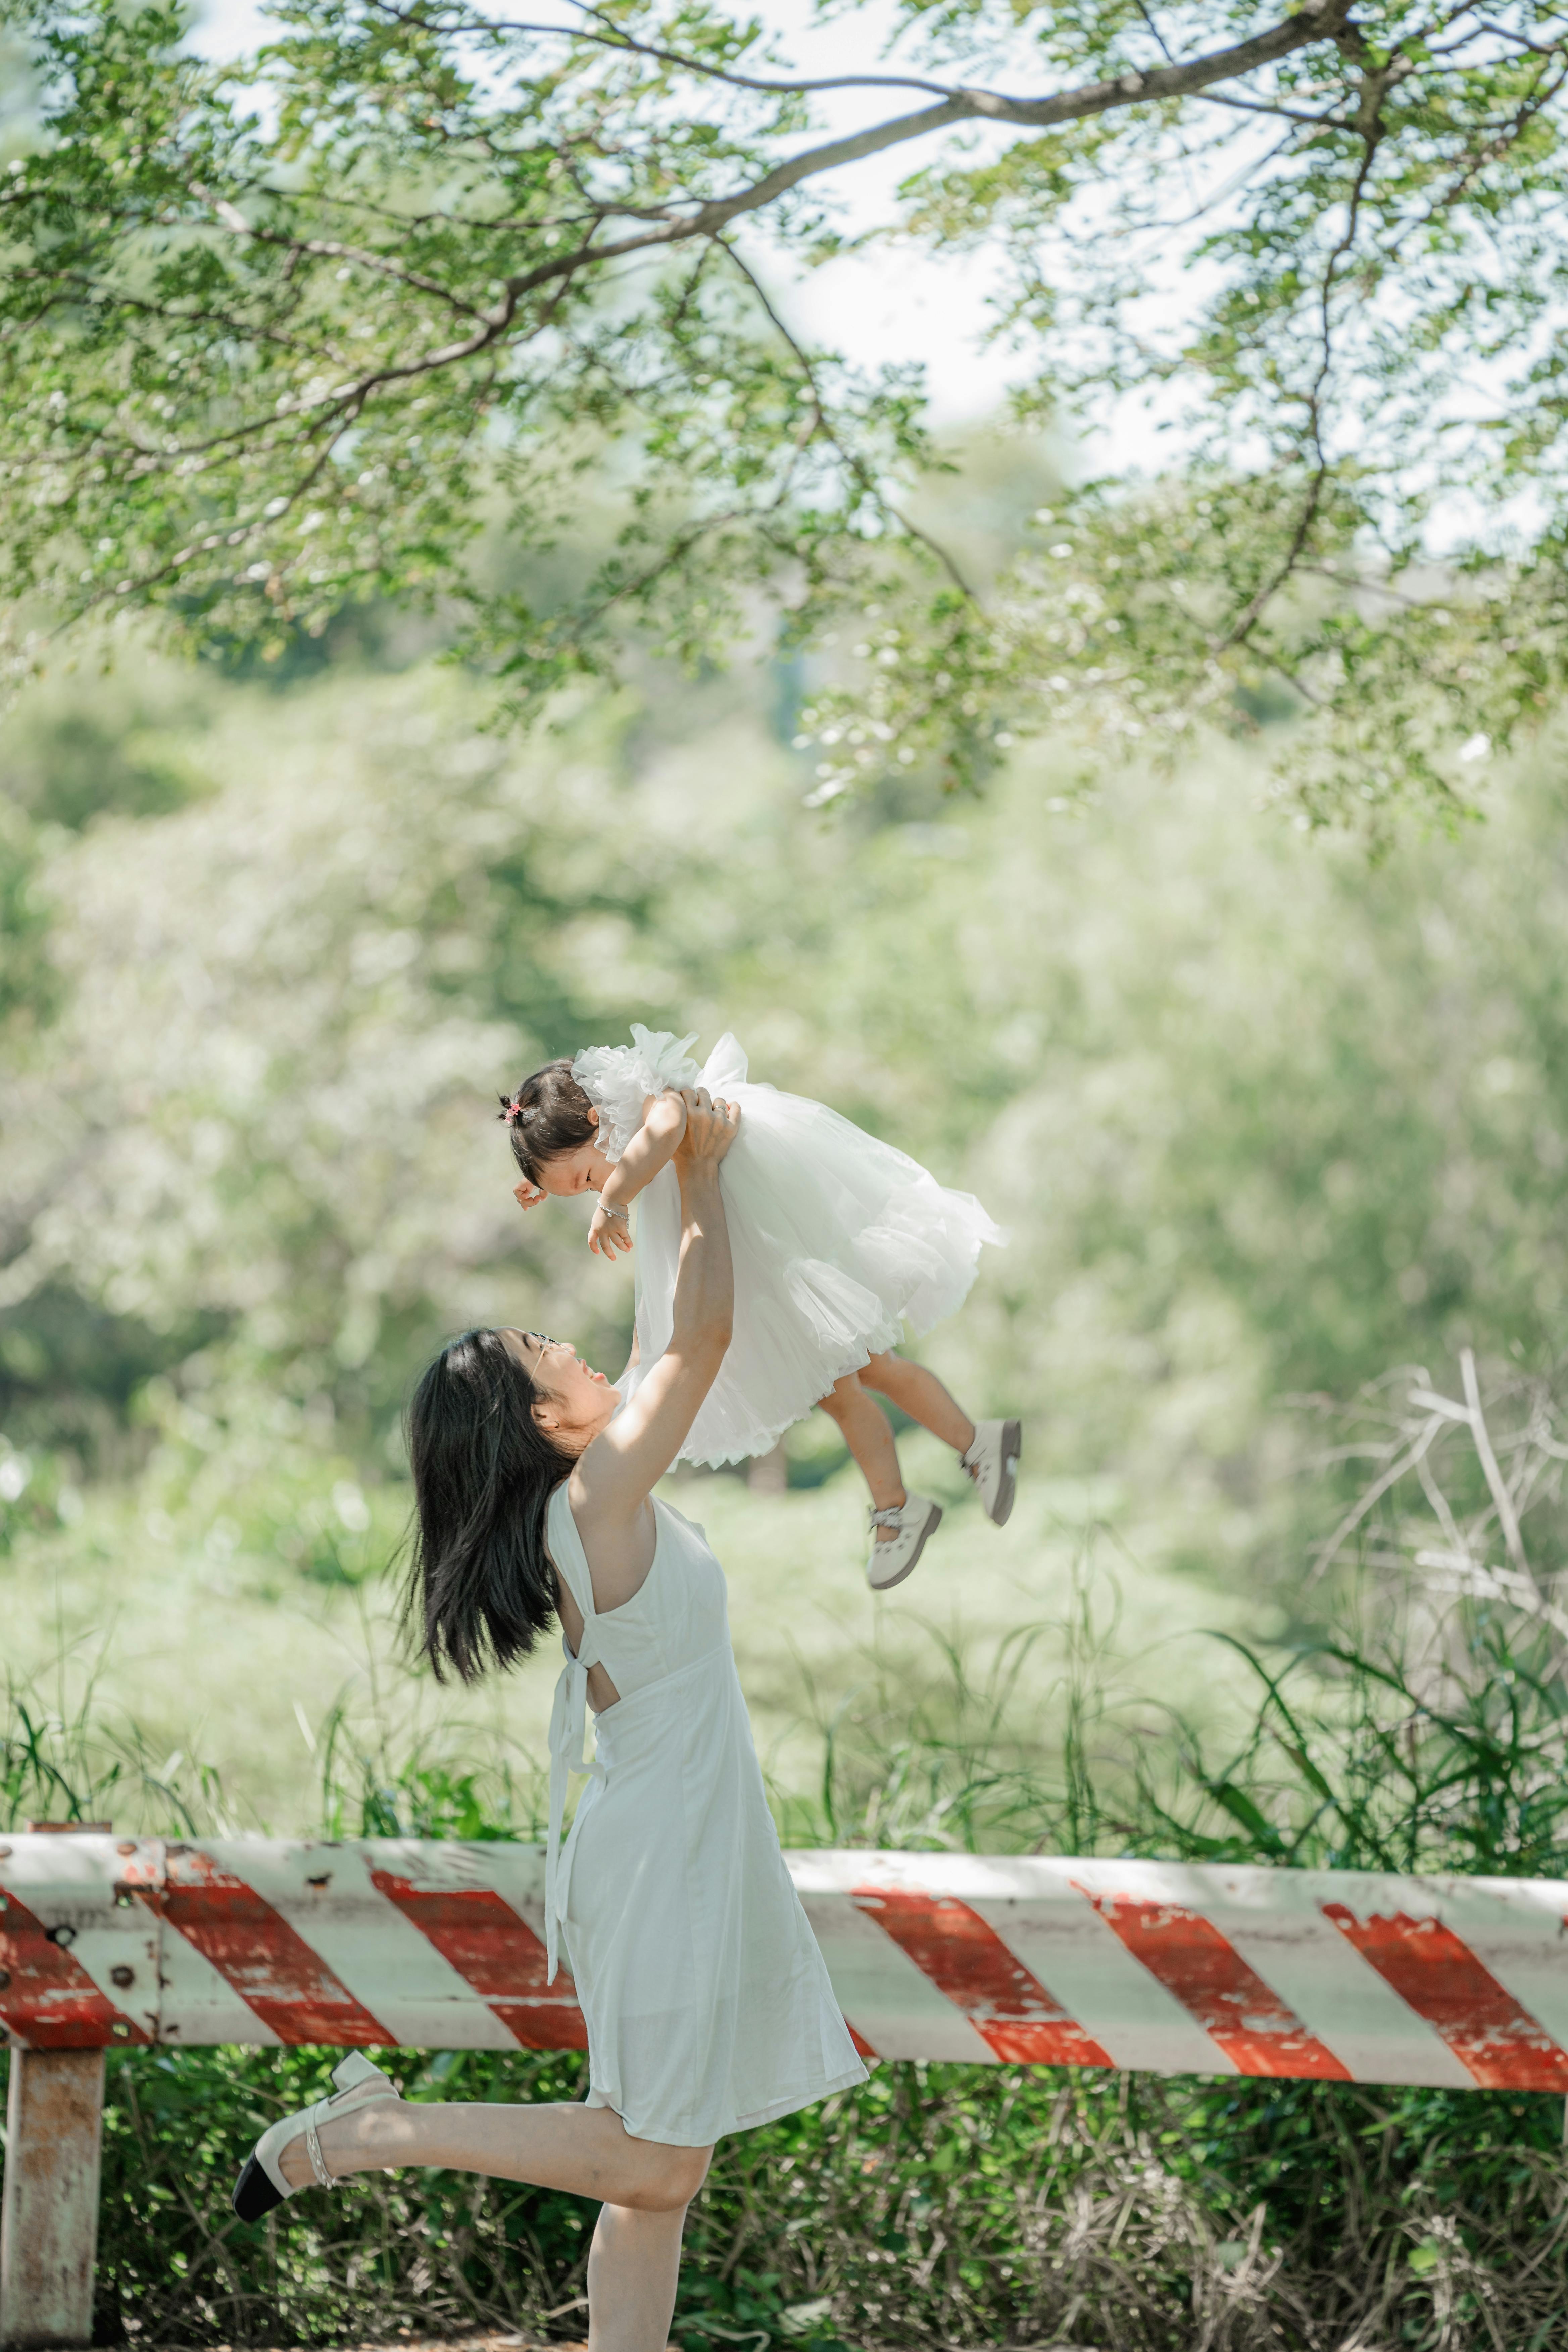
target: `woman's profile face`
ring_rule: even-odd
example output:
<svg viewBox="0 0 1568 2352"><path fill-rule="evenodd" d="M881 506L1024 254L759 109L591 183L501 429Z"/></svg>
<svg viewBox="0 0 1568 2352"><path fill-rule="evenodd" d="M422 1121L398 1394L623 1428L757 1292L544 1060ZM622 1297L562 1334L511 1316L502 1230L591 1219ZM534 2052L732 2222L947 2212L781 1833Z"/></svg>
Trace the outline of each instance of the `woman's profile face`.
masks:
<svg viewBox="0 0 1568 2352"><path fill-rule="evenodd" d="M563 1436L588 1442L610 1421L619 1402L618 1393L603 1373L587 1366L569 1342L558 1341L536 1332L508 1328L501 1333L505 1344L529 1374L540 1396L535 1416L542 1427L555 1429Z"/></svg>

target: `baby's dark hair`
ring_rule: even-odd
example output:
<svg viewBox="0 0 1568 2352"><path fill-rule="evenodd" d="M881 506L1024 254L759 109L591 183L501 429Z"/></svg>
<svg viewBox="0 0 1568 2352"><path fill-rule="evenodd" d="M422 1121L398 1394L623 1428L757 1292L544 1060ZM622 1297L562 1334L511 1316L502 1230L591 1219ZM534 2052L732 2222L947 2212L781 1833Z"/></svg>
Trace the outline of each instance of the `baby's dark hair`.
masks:
<svg viewBox="0 0 1568 2352"><path fill-rule="evenodd" d="M523 1176L531 1185L542 1186L542 1170L548 1161L574 1151L595 1139L597 1130L588 1096L573 1077L571 1062L563 1058L544 1066L524 1079L512 1097L501 1097L500 1118L507 1123L513 1156Z"/></svg>

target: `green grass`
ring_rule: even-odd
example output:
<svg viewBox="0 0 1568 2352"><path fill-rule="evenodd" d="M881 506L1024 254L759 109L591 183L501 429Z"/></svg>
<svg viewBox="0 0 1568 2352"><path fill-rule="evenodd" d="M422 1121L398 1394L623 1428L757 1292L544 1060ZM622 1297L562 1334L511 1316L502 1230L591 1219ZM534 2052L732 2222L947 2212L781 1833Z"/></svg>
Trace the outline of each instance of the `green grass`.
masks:
<svg viewBox="0 0 1568 2352"><path fill-rule="evenodd" d="M863 2089L723 2144L691 2218L675 2335L686 2352L731 2346L1036 2345L1112 2352L1344 2352L1344 2347L1547 2352L1568 2302L1561 2098L1290 2083L1157 2080L1068 2070L886 2063ZM1297 1668L1300 1689L1263 1672L1252 1719L1218 1765L1173 1714L1119 1704L1099 1679L1104 1662L1087 1598L1048 1737L1021 1708L1043 1639L1015 1633L975 1670L959 1644L935 1648L921 1692L870 1678L824 1738L816 1788L784 1808L797 1840L1114 1852L1536 1873L1563 1864L1568 1789L1559 1689L1531 1655L1531 1627L1463 1601L1450 1612L1446 1669L1461 1703L1436 1707L1402 1671L1344 1648ZM378 2177L247 2230L226 2204L237 2161L265 2122L321 2092L332 2053L220 2049L111 2054L100 2263L100 2341L326 2344L501 2327L528 2336L576 2333L592 2208L567 2197L446 2173ZM321 1740L319 1820L338 1833L533 1834L540 1790L497 1762L467 1769L426 1735L402 1749L391 1720L373 1738L339 1718ZM52 1727L15 1706L3 1754L9 1800L85 1819L132 1799L147 1818L185 1819L142 1750L81 1717ZM397 2052L388 2062L409 2096L529 2100L580 2095L583 2063L559 2054Z"/></svg>
<svg viewBox="0 0 1568 2352"><path fill-rule="evenodd" d="M117 1734L206 1826L299 1833L316 1823L328 1731L367 1752L438 1752L452 1767L527 1782L542 1757L560 1648L552 1639L514 1675L446 1692L405 1672L396 1635L395 1554L406 1519L407 1486L360 1485L351 1461L301 1443L205 1433L168 1439L134 1488L89 1488L61 1523L38 1475L10 1517L5 1655L36 1717L68 1726L89 1710L100 1737ZM1031 1646L1026 1712L1050 1714L1081 1649L1085 1545L1098 1497L1069 1483L1031 1485L1006 1530L988 1526L945 1451L923 1436L905 1446L910 1476L949 1507L915 1579L883 1601L864 1585L864 1495L852 1469L783 1496L752 1496L739 1477L688 1475L671 1483L672 1498L707 1528L729 1578L731 1632L764 1770L784 1793L816 1786L823 1726L875 1688L906 1708L947 1690L946 1645L984 1678L1026 1631ZM1261 1641L1279 1626L1279 1611L1135 1557L1100 1538L1088 1570L1100 1683L1173 1705L1190 1687L1209 1625ZM1248 1675L1238 1659L1209 1665L1204 1722L1244 1721ZM121 1819L136 1825L135 1772L119 1781Z"/></svg>
<svg viewBox="0 0 1568 2352"><path fill-rule="evenodd" d="M1568 2218L1562 2191L1561 2099L1294 2084L1175 2082L1025 2068L883 2064L861 2091L724 2143L689 2221L675 2338L690 2352L731 2346L1077 2345L1108 2352L1340 2352L1349 2344L1446 2352L1548 2352L1568 2301ZM189 2052L112 2057L100 2262L100 2337L169 2343L356 2343L494 2328L574 2336L593 2207L565 2197L448 2174L378 2175L247 2230L226 2210L237 2155L267 2120L320 2093L328 2060L318 2053ZM532 2099L576 2095L582 2062L554 2055L399 2053L389 2063L409 2096Z"/></svg>
<svg viewBox="0 0 1568 2352"><path fill-rule="evenodd" d="M1009 1582L1009 1544L954 1513L948 1580L973 1562L962 1616L949 1629L865 1602L852 1587L852 1512L837 1483L767 1504L728 1479L705 1482L701 1507L721 1551L757 1569L736 1625L795 1696L775 1798L792 1842L1163 1855L1279 1864L1568 1875L1568 1726L1555 1600L1563 1549L1556 1387L1508 1375L1476 1418L1412 1445L1405 1408L1372 1391L1331 1458L1361 1462L1365 1506L1342 1514L1337 1470L1328 1497L1343 1541L1322 1563L1340 1633L1256 1652L1225 1630L1170 1642L1163 1689L1142 1687L1141 1612L1166 1601L1090 1520L1044 1508L1022 1537L1056 1580L1057 1614L1026 1618ZM1559 2096L903 2063L879 2064L864 2088L723 2144L690 2220L675 2334L686 2352L751 2347L1036 2346L1059 2352L1556 2352L1568 2300L1568 2207ZM261 2126L321 2090L330 2053L201 2050L111 2054L100 2271L100 2338L192 2345L339 2342L489 2329L575 2335L593 2208L571 2198L449 2174L377 2177L246 2230L226 2202L237 2162ZM319 1717L299 1826L468 1837L536 1833L540 1780L510 1732L430 1713L426 1687L387 1675ZM13 1820L38 1811L183 1827L227 1817L226 1790L125 1723L107 1728L96 1693L55 1712L17 1690L0 1742L0 1792ZM570 2055L398 2052L388 2061L411 2098L576 2096L583 2063ZM806 1650L801 1596L813 1593L832 1637ZM1202 1712L1174 1703L1181 1684L1205 1685Z"/></svg>

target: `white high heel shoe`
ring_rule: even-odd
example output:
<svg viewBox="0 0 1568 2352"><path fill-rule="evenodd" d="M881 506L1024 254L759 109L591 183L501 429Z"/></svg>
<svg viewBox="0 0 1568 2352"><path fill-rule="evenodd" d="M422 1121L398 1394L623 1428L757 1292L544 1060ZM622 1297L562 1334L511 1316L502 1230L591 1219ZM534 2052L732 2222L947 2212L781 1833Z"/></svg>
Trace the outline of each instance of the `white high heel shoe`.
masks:
<svg viewBox="0 0 1568 2352"><path fill-rule="evenodd" d="M361 2052L351 2052L333 2071L332 2080L340 2087L334 2094L274 2123L257 2143L240 2172L232 2197L233 2209L241 2220L255 2222L299 2190L289 2183L281 2168L282 2157L292 2141L303 2137L315 2180L300 2186L334 2186L335 2179L325 2164L318 2137L319 2125L381 2097L401 2098L399 2088Z"/></svg>

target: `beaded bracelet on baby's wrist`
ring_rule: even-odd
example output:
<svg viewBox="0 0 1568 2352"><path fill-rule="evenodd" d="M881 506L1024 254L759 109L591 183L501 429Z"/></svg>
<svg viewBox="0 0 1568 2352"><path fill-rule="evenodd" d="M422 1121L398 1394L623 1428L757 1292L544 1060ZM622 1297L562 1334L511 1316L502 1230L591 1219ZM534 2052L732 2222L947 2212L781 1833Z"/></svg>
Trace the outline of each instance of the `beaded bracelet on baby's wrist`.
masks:
<svg viewBox="0 0 1568 2352"><path fill-rule="evenodd" d="M625 1206L608 1203L601 1193L597 1198L597 1206L600 1212L607 1216L617 1216L629 1221L629 1210Z"/></svg>

